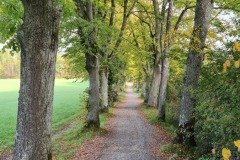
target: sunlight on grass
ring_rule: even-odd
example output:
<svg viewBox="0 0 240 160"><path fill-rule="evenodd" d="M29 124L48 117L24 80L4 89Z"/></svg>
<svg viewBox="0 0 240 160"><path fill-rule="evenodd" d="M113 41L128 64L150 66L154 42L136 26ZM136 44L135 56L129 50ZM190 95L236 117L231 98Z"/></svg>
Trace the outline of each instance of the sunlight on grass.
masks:
<svg viewBox="0 0 240 160"><path fill-rule="evenodd" d="M57 130L63 126L77 117L80 113L80 108L81 104L80 97L81 94L89 84L86 82L78 83L80 82L73 83L73 81L71 80L57 79L55 83L54 103L53 112L53 131ZM20 81L16 79L0 79L0 137L0 151L7 147L12 147L14 143L16 124L17 111L18 97L19 87Z"/></svg>

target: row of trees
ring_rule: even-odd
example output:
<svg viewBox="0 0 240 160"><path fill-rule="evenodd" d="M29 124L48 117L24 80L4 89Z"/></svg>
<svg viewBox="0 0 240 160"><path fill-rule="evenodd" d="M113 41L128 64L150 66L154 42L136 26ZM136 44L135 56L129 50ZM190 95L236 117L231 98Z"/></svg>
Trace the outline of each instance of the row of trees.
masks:
<svg viewBox="0 0 240 160"><path fill-rule="evenodd" d="M1 79L6 78L18 78L20 73L20 59L19 55L12 56L9 54L5 54L1 53L0 56L0 77Z"/></svg>
<svg viewBox="0 0 240 160"><path fill-rule="evenodd" d="M193 30L191 35L189 35L190 40L188 50L189 48L189 52L185 76L183 87L183 91L180 117L179 122L179 127L175 141L179 143L188 143L195 145L194 137L193 133L194 129L194 118L192 117L193 109L195 105L195 99L191 92L191 91L196 89L203 58L203 51L205 47L205 42L208 30L208 25L210 21L213 5L213 1L207 0L200 0L195 3L193 2L176 2L176 12L180 12L179 16L174 17L173 13L174 1L170 0L161 2L161 10L159 10L160 5L158 0L153 0L153 7L147 2L142 2L137 10L143 10L143 13L134 15L138 18L139 24L147 26L150 34L148 37L152 39L149 47L153 53L153 57L150 57L147 63L142 65L146 76L145 87L145 101L149 107L158 107L158 119L165 121L165 106L166 92L169 74L169 62L170 52L176 38L178 38L178 31L184 16L186 16L188 10L195 8L195 14ZM134 37L137 47L139 47L139 38ZM150 14L146 7L151 8L153 14ZM144 38L142 43L145 43Z"/></svg>
<svg viewBox="0 0 240 160"><path fill-rule="evenodd" d="M237 1L216 1L215 8L213 0L182 0L178 1L170 0L125 0L121 1L117 0L90 1L80 0L61 0L56 2L51 0L36 1L32 0L22 0L22 4L16 0L3 0L0 4L0 28L2 37L1 41L6 44L4 48L14 51L21 51L21 79L16 140L14 154L14 159L33 159L37 157L41 159L51 159L51 132L52 100L58 45L66 49L65 59L68 63L68 78L89 78L89 93L87 120L86 127L100 127L99 114L100 110L107 111L114 93L118 89L122 89L126 80L133 80L138 88L143 84L143 90L144 100L149 107L158 107L158 120L165 120L167 107L166 99L168 82L180 85L177 81L183 76L186 67L185 77L182 86L182 98L179 125L175 142L195 145L194 130L196 117L194 113L198 102L195 93L197 89L204 54L204 50L210 51L216 49L214 41L220 40L226 32L223 21L217 17L221 12L230 11L235 15L240 10ZM232 28L231 37L237 34L237 22ZM210 27L208 42L206 38ZM60 42L57 41L60 36Z"/></svg>
<svg viewBox="0 0 240 160"><path fill-rule="evenodd" d="M204 153L208 152L213 148L220 150L224 143L228 145L238 138L236 131L240 130L235 128L240 124L233 121L232 116L239 112L234 109L239 108L238 98L233 94L229 97L230 92L236 93L239 78L235 77L239 71L232 63L238 66L239 52L236 46L239 42L239 36L237 33L239 30L239 3L231 1L214 1L207 0L187 1L174 1L174 4L171 0L163 1L158 5L159 1L153 1L153 6L146 4L140 8L145 11L141 15L133 14L138 18L135 22L136 26L145 25L150 34L149 39L152 38L151 43L144 41L145 37L133 35L132 43L136 43L136 47L145 50L146 44L152 45L153 57L149 53L145 52L145 57L138 58L132 66L140 70L135 78L135 83L137 88L143 84L142 91L147 107L158 107L158 119L165 122L166 116L166 111L168 111L168 116L174 115L178 109L178 127L174 141L176 143L181 143L194 146L198 145L200 150ZM227 79L232 82L230 89L224 91L223 82ZM145 12L147 7L151 8L153 14ZM231 105L231 111L229 114L225 113L229 105ZM212 128L215 128L214 134L210 136ZM166 103L167 85L169 92ZM177 100L173 107L167 103L172 103ZM172 94L174 89L177 90L177 94ZM201 73L203 63L205 71ZM223 75L222 69L225 73L229 76ZM224 19L224 13L228 15ZM229 68L227 71L227 64L229 64ZM234 122L236 125L229 125ZM173 108L164 108L168 106ZM214 84L219 82L219 85ZM230 131L230 128L235 131ZM168 84L170 77L170 84ZM198 82L200 78L200 85ZM194 24L192 23L194 18ZM220 119L224 117L224 120Z"/></svg>

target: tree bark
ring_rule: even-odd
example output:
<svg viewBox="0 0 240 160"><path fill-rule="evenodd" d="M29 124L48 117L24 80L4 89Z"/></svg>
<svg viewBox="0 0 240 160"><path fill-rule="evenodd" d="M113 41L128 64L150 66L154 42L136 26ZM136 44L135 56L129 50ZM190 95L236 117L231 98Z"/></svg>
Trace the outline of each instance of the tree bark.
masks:
<svg viewBox="0 0 240 160"><path fill-rule="evenodd" d="M147 103L148 101L150 88L151 86L150 87L151 81L150 75L146 75L146 82L145 80L146 83L144 97L144 102Z"/></svg>
<svg viewBox="0 0 240 160"><path fill-rule="evenodd" d="M94 127L98 128L100 127L99 112L99 63L97 57L89 53L85 53L86 59L86 70L88 71L89 77L89 96L87 110L88 110L87 114L86 121L87 122L86 127Z"/></svg>
<svg viewBox="0 0 240 160"><path fill-rule="evenodd" d="M53 95L54 89L55 69L56 57L58 45L58 35L61 10L54 7L52 0L33 1L29 0L22 0L24 8L24 18L23 23L18 33L18 37L21 47L21 77L18 105L18 109L17 124L15 144L13 159L16 160L32 160L37 158L39 160L47 160L51 159L51 132Z"/></svg>
<svg viewBox="0 0 240 160"><path fill-rule="evenodd" d="M193 111L196 104L196 100L193 94L197 87L200 72L202 64L204 47L207 34L208 30L209 23L213 6L213 0L197 0L196 8L195 13L195 20L194 27L192 35L192 38L190 42L189 55L187 61L187 66L184 81L183 88L183 92L181 106L181 110L179 122L179 126L177 131L177 135L174 141L178 143L183 143L192 145L196 145L194 138L194 130L195 120L193 115Z"/></svg>
<svg viewBox="0 0 240 160"><path fill-rule="evenodd" d="M165 58L164 58L162 66L163 66L161 80L159 96L158 101L158 119L162 121L165 121L165 105L166 93L168 80L169 74L169 58L167 57Z"/></svg>
<svg viewBox="0 0 240 160"><path fill-rule="evenodd" d="M101 80L101 89L100 87L101 95L101 108L100 106L101 112L108 112L108 70L106 67L104 70L103 68L100 72Z"/></svg>
<svg viewBox="0 0 240 160"><path fill-rule="evenodd" d="M173 0L169 0L169 5L167 18L166 31L166 38L164 46L163 58L162 65L162 71L161 80L159 97L158 102L158 119L164 121L165 121L165 106L166 92L168 80L169 74L169 62L170 44L170 37L169 35L171 27L172 19L173 4Z"/></svg>
<svg viewBox="0 0 240 160"><path fill-rule="evenodd" d="M152 82L151 87L148 98L148 103L146 104L150 107L156 107L157 105L157 101L158 97L159 89L161 78L161 71L162 69L161 64L156 64L158 65L155 65L153 73L153 78Z"/></svg>
<svg viewBox="0 0 240 160"><path fill-rule="evenodd" d="M145 87L143 93L144 91L144 103L147 103L148 101L149 95L151 84L151 77L152 73L150 72L152 72L152 68L150 64L146 64L145 68L144 66L143 68L145 75Z"/></svg>

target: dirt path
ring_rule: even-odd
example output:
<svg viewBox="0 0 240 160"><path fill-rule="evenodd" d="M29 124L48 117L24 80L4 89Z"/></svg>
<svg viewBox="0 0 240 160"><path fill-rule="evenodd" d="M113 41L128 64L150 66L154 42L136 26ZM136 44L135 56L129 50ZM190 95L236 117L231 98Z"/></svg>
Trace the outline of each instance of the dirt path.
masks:
<svg viewBox="0 0 240 160"><path fill-rule="evenodd" d="M138 111L140 103L140 99L138 99L137 94L133 92L131 88L128 88L126 97L119 107L118 111L116 112L116 116L111 123L112 123L112 129L109 134L108 140L106 142L106 147L103 151L101 157L98 159L103 160L132 160L134 159L149 160L153 159L147 148L149 148L149 143L151 140L151 126L147 124Z"/></svg>
<svg viewBox="0 0 240 160"><path fill-rule="evenodd" d="M103 137L97 137L85 143L83 147L78 152L77 150L77 155L72 159L77 160L82 159L85 160L142 160L146 160L167 159L165 158L156 158L151 150L155 147L159 148L158 147L161 140L156 139L156 128L152 127L141 114L139 110L141 102L136 93L133 92L132 88L128 87L126 95L126 98L122 100L118 107L114 112L115 116L109 120L108 130L108 134ZM88 151L91 150L91 153Z"/></svg>

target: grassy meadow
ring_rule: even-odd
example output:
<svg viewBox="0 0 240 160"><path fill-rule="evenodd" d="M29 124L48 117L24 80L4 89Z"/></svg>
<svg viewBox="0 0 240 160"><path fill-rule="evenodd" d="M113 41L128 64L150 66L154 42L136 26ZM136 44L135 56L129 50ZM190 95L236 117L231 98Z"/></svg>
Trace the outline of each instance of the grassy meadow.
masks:
<svg viewBox="0 0 240 160"><path fill-rule="evenodd" d="M80 100L81 94L89 84L86 82L81 82L83 83L78 82L74 83L70 80L57 79L55 83L54 103L53 112L53 131L56 131L69 122L73 120L76 116L80 114L80 108L81 104ZM17 111L18 97L19 87L20 81L16 79L0 79L0 151L5 148L12 147L14 143L16 125Z"/></svg>

